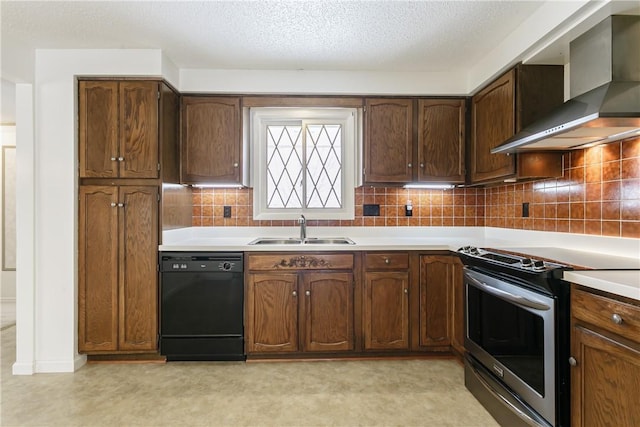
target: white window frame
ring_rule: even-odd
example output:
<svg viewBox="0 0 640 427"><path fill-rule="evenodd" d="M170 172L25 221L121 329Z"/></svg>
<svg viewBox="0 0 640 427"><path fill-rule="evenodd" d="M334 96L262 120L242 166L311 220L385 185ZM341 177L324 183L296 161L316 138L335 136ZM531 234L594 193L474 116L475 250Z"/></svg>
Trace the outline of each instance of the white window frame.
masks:
<svg viewBox="0 0 640 427"><path fill-rule="evenodd" d="M355 188L358 184L357 176L359 168L359 148L361 140L360 121L361 115L358 108L301 108L279 107L261 107L259 108L250 108L251 162L251 185L253 189L253 219L258 220L287 220L296 219L303 213L307 219L330 220L349 220L355 218ZM338 124L342 126L341 180L342 208L267 208L267 138L266 133L267 125L281 124L293 121L306 122L310 124L326 123L331 124Z"/></svg>

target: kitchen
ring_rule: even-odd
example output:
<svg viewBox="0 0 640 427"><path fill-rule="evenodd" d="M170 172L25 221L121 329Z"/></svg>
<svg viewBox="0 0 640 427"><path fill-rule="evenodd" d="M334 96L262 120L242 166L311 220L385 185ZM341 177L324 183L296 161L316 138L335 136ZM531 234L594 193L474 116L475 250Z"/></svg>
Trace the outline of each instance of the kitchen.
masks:
<svg viewBox="0 0 640 427"><path fill-rule="evenodd" d="M31 219L20 217L37 225L24 233L26 245L21 248L27 253L74 253L76 245L75 196L77 156L67 141L74 141L76 125L70 112L74 109L74 75L161 75L185 92L282 92L282 86L276 80L261 89L247 81L240 87L230 73L195 70L178 73L160 51L70 51L42 50L37 53L35 113L26 115L34 121L37 130L38 152L27 164L37 164L37 173L33 174L30 188L39 188L46 191L25 192L23 203L38 205L37 215ZM564 218L562 213L569 201L562 200L563 189L572 185L560 180L542 183L549 199L544 199L538 190L540 183L516 183L484 189L469 188L435 192L431 194L391 188L363 188L359 190L364 203L375 205L384 193L384 207L403 208L410 196L416 207L416 215L408 219L401 214L384 216L385 226L406 221L408 226L429 217L429 223L419 225L469 225L488 228L479 230L478 238L491 239L518 227L519 222L530 230L567 230L558 227L574 227L571 244L574 249L592 242L583 235L614 235L620 237L610 250L603 246L601 250L624 256L625 247L637 250L637 196L623 199L625 208L618 218L601 217ZM20 305L20 294L18 301L18 358L14 370L42 372L74 371L85 362L76 352L76 268L73 256L64 261L40 256L32 268L27 264L23 270L27 275L31 271L39 284L30 289L34 294L24 299L40 301L38 307ZM636 163L633 145L623 143L617 146L620 150L617 156L599 149L572 156L571 169L578 173L589 174L587 165L605 165L610 169ZM204 226L220 216L204 214L210 207L214 212L221 207L205 201L224 195L224 205L232 205L232 213L249 206L244 193L250 190L216 190L202 190L205 202L199 218ZM305 83L284 72L291 78L291 92L334 93L372 93L375 89L363 87L350 80L338 85L320 78L313 83L319 86L299 86ZM457 91L434 84L438 89L397 88L390 93L415 94L447 94ZM521 218L519 209L525 197L531 201L531 221ZM455 207L460 196L470 200L469 209L460 214ZM18 93L31 100L29 85L18 85ZM426 203L438 203L423 216L421 199L424 195ZM586 199L582 207L586 209L586 203L612 203L608 198ZM378 225L382 217L372 219L362 216L362 225ZM592 181L603 186L628 179ZM228 84L227 88L215 87L221 76ZM277 75L267 72L261 74L265 80L270 74L277 80ZM596 239L597 245L610 239ZM310 225L311 234L319 228ZM306 73L291 73L305 78ZM485 80L496 72L494 67ZM30 292L27 288L20 288L20 292ZM26 263L32 256L22 257Z"/></svg>

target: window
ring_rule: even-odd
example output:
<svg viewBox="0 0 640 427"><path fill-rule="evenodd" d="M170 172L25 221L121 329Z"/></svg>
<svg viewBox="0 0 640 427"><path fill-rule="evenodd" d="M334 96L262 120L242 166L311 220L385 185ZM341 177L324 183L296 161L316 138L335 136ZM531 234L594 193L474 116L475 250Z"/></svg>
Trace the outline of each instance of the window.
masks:
<svg viewBox="0 0 640 427"><path fill-rule="evenodd" d="M309 219L354 219L354 188L356 184L356 150L358 113L357 109L335 108L302 109L298 108L255 108L250 111L252 134L252 171L254 194L254 219L295 219L302 213Z"/></svg>

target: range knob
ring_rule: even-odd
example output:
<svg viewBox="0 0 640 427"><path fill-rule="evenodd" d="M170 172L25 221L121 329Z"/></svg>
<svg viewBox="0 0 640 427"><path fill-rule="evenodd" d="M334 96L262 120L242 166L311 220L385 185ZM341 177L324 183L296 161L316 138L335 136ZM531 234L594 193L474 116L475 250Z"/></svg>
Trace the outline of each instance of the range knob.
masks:
<svg viewBox="0 0 640 427"><path fill-rule="evenodd" d="M533 263L531 259L527 258L525 258L521 260L521 266L524 267L531 267Z"/></svg>
<svg viewBox="0 0 640 427"><path fill-rule="evenodd" d="M474 247L470 247L469 249L469 253L473 255L479 255L479 251L478 248Z"/></svg>
<svg viewBox="0 0 640 427"><path fill-rule="evenodd" d="M225 262L221 264L221 268L223 271L227 271L231 270L232 266L233 265L229 262Z"/></svg>
<svg viewBox="0 0 640 427"><path fill-rule="evenodd" d="M541 270L545 269L545 265L544 261L539 260L533 262L533 268L536 270Z"/></svg>

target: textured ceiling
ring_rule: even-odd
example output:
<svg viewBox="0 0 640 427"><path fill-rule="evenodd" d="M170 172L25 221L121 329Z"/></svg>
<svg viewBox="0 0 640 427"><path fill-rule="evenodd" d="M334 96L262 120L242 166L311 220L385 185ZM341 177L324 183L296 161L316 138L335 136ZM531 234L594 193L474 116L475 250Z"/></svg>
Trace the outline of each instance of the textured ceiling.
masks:
<svg viewBox="0 0 640 427"><path fill-rule="evenodd" d="M180 68L245 69L411 71L431 71L458 70L470 67L490 51L544 2L536 1L358 1L335 0L315 1L153 1L99 2L91 1L35 2L2 0L0 8L3 51L11 52L39 48L159 48Z"/></svg>

